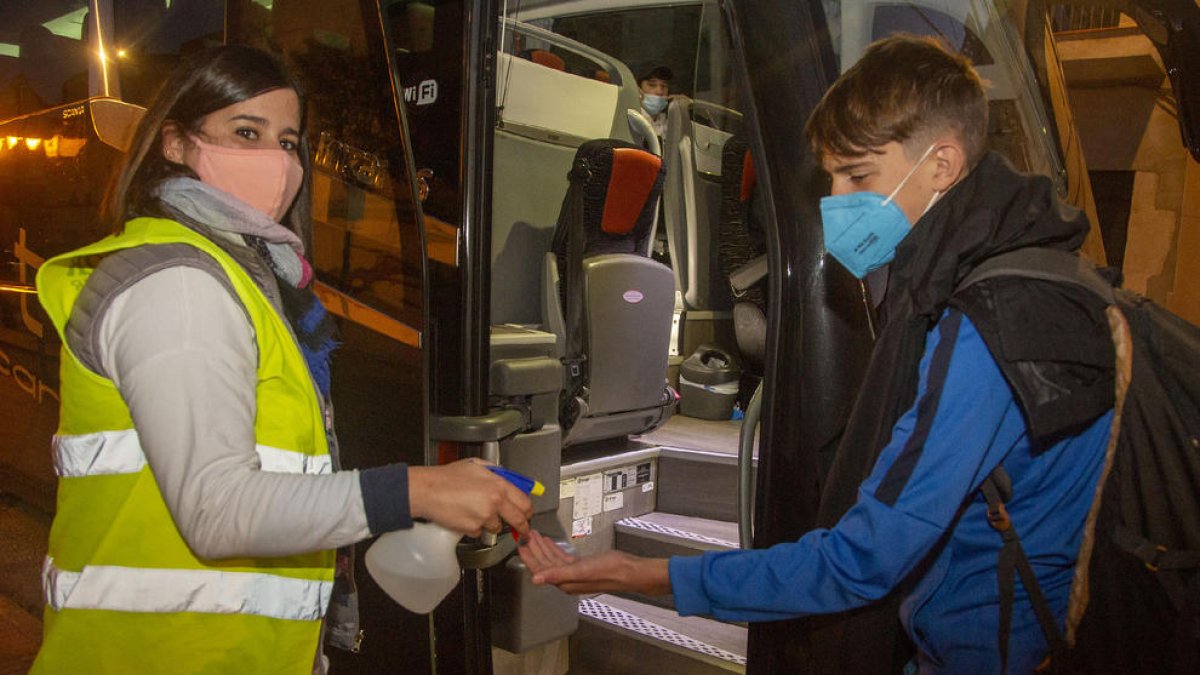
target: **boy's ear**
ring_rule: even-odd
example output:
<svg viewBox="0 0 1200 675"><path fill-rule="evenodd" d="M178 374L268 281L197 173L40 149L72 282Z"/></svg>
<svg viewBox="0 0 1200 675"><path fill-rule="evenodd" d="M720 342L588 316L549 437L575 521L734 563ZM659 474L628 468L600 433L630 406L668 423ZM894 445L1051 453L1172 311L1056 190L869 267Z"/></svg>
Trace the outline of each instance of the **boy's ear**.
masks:
<svg viewBox="0 0 1200 675"><path fill-rule="evenodd" d="M969 170L966 154L960 142L953 137L940 140L933 153L933 158L935 165L935 170L932 180L933 188L939 192L944 192L965 177Z"/></svg>
<svg viewBox="0 0 1200 675"><path fill-rule="evenodd" d="M179 127L175 122L168 121L163 124L161 131L162 155L169 161L176 164L182 164L184 161L184 153L186 142L184 135Z"/></svg>

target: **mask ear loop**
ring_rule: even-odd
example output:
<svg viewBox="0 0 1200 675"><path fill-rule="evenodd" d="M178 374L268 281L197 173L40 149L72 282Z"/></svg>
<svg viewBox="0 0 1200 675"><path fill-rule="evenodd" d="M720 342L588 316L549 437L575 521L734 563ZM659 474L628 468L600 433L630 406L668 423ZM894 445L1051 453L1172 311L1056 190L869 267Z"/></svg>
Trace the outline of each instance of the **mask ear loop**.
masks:
<svg viewBox="0 0 1200 675"><path fill-rule="evenodd" d="M940 198L944 194L940 191L935 190L930 200L925 208L922 213L922 216L929 211L932 207Z"/></svg>
<svg viewBox="0 0 1200 675"><path fill-rule="evenodd" d="M885 206L894 200L894 198L930 154L936 145L936 143L930 145L896 187L885 199L880 206ZM926 209L927 211L932 205L932 200Z"/></svg>

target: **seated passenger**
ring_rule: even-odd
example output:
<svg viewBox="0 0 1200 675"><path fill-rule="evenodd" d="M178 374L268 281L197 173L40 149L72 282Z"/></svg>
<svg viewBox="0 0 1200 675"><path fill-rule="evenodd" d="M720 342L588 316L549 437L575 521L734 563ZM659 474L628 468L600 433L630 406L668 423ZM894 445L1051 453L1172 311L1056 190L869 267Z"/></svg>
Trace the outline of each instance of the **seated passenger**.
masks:
<svg viewBox="0 0 1200 675"><path fill-rule="evenodd" d="M956 285L985 259L1031 245L1075 252L1089 230L1085 215L1059 202L1050 178L1018 174L1002 156L986 151L988 107L981 80L968 61L929 39L898 36L875 43L826 93L805 128L814 150L832 179L832 194L820 203L827 249L856 278L890 263L890 280L880 309L884 324L821 502L823 527L767 549L717 552L655 560L615 552L575 559L535 533L521 552L537 583L549 583L573 593L633 590L649 594L673 593L677 611L737 621L768 621L865 608L898 591L900 620L916 646L919 673L1032 673L1047 657L1048 647L1028 592L1016 592L1005 653L1001 648L1001 592L997 561L1004 539L991 525L981 486L1000 466L1012 482L1006 509L1061 632L1085 524L1102 468L1113 421L1115 357L1101 300L1087 292L1026 279L989 279L955 294ZM1059 362L1028 355L1053 353L1052 341L1066 341L1082 354L1069 375ZM1019 358L991 346L1020 344Z"/></svg>
<svg viewBox="0 0 1200 675"><path fill-rule="evenodd" d="M666 110L669 102L669 84L673 77L673 71L665 65L655 65L645 69L636 77L642 101L642 111L650 122L660 141L665 137L667 118Z"/></svg>

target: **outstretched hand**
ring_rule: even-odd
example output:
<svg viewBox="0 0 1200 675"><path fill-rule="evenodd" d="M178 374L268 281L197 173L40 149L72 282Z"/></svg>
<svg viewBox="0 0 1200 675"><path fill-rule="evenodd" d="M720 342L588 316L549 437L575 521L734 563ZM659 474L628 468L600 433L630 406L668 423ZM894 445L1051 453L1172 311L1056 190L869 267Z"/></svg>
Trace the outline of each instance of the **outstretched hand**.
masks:
<svg viewBox="0 0 1200 675"><path fill-rule="evenodd" d="M488 463L477 459L467 459L440 466L409 466L409 489L410 511L413 516L430 520L451 530L476 537L484 531L499 533L505 521L521 534L529 530L528 520L532 513L532 505L528 496L509 482L486 468Z"/></svg>
<svg viewBox="0 0 1200 675"><path fill-rule="evenodd" d="M606 592L637 592L650 595L663 595L671 592L667 559L642 558L617 551L611 551L588 557L578 557L567 554L551 540L531 530L525 543L518 549L521 559L530 570L535 584L551 584L568 593L575 594Z"/></svg>

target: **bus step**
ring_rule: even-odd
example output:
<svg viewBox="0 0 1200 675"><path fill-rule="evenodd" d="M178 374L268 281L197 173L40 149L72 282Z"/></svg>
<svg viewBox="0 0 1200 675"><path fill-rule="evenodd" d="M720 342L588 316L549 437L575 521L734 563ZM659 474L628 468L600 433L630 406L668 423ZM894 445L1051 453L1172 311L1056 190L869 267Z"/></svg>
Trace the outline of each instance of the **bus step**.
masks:
<svg viewBox="0 0 1200 675"><path fill-rule="evenodd" d="M656 481L656 510L660 512L678 514L714 520L737 521L737 494L738 474L737 459L735 455L662 447L658 459L658 477Z"/></svg>
<svg viewBox="0 0 1200 675"><path fill-rule="evenodd" d="M661 558L679 555L684 556L698 555L704 552L736 549L738 536L735 523L653 512L639 516L626 518L615 523L614 548L641 556ZM627 597L668 609L674 609L673 596L645 596L630 593Z"/></svg>
<svg viewBox="0 0 1200 675"><path fill-rule="evenodd" d="M706 551L732 550L739 547L737 525L732 522L657 512L651 512L640 516L624 518L615 524L615 548L642 556L655 557L666 557L674 555L694 555Z"/></svg>
<svg viewBox="0 0 1200 675"><path fill-rule="evenodd" d="M673 611L633 600L609 595L581 599L579 629L570 639L570 675L643 675L647 673L687 673L691 675L720 675L745 672L747 628L700 617L681 617Z"/></svg>

